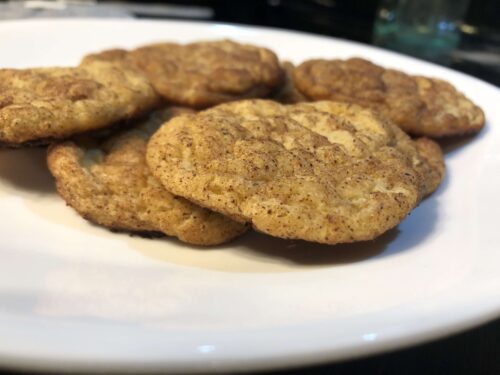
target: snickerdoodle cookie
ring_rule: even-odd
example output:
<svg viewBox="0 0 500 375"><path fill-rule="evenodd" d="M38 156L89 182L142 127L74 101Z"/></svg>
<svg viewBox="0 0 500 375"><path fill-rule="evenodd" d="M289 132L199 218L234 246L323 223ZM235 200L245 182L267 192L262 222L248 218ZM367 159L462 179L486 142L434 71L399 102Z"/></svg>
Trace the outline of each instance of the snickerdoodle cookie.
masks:
<svg viewBox="0 0 500 375"><path fill-rule="evenodd" d="M141 115L158 105L160 99L144 75L122 66L99 61L95 61L80 67L70 68L0 69L0 143L12 146L34 143L46 143L50 140L66 138L73 135L110 126L121 120L126 120Z"/></svg>
<svg viewBox="0 0 500 375"><path fill-rule="evenodd" d="M484 125L485 120L483 111L448 82L438 79L409 75L395 69L386 69L361 58L353 58L345 60L329 60L321 59L305 61L294 70L294 82L299 91L310 100L334 100L356 104L376 110L406 131L414 135L437 138L478 132Z"/></svg>
<svg viewBox="0 0 500 375"><path fill-rule="evenodd" d="M268 96L281 84L284 78L284 73L276 55L268 49L247 44L243 44L228 40L194 42L189 44L163 43L147 45L129 51L121 49L113 49L94 54L88 55L82 61L83 65L96 60L109 61L135 67L144 72L160 95L169 102L197 108L203 108L229 101L247 98L260 98Z"/></svg>
<svg viewBox="0 0 500 375"><path fill-rule="evenodd" d="M427 158L422 156L416 143L396 126L371 111L355 105L327 101L284 105L265 100L248 100L220 105L197 114L174 118L160 128L149 141L146 155L151 171L169 191L239 221L250 223L258 230L277 237L301 239L331 244L372 239L398 224L439 183L430 173L438 173L434 159L439 157L437 152L429 150Z"/></svg>
<svg viewBox="0 0 500 375"><path fill-rule="evenodd" d="M112 229L143 233L161 232L170 236L178 237L181 241L198 245L212 245L226 242L245 231L245 226L219 214L200 207L184 199L170 194L153 176L147 167L145 157L146 143L150 136L162 122L184 110L170 109L154 113L148 120L141 123L135 128L113 137L104 142L91 145L68 141L50 147L48 154L49 169L55 178L58 192L79 214L90 221Z"/></svg>

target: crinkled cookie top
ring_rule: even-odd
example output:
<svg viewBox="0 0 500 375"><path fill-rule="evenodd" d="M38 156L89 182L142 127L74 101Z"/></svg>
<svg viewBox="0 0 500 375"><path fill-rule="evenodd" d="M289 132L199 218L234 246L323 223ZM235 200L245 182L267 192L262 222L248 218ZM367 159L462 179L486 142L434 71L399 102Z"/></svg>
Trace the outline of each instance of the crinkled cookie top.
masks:
<svg viewBox="0 0 500 375"><path fill-rule="evenodd" d="M144 75L128 68L104 62L98 61L75 68L0 69L0 143L11 145L65 138L71 135L109 126L118 121L131 118L145 113L158 104L159 98Z"/></svg>
<svg viewBox="0 0 500 375"><path fill-rule="evenodd" d="M393 69L386 69L358 57L345 60L308 60L297 67L294 72L294 80L299 91L311 100L333 100L353 103L376 110L394 122L404 130L415 135L434 137L452 136L478 132L484 125L485 120L483 111L448 82L437 79L409 75Z"/></svg>
<svg viewBox="0 0 500 375"><path fill-rule="evenodd" d="M170 109L155 114L132 130L122 133L92 147L74 142L64 142L50 147L48 155L48 166L56 180L57 190L67 203L85 218L93 222L112 229L139 232L158 232L177 237L182 241L198 245L211 245L223 243L244 232L246 228L244 224L237 223L219 214L200 207L182 198L171 195L151 174L146 164L145 157L146 143L150 136L163 121L175 114L179 113L179 109Z"/></svg>
<svg viewBox="0 0 500 375"><path fill-rule="evenodd" d="M432 189L428 180L430 171L435 169L420 155L415 143L396 126L380 118L370 111L355 105L332 102L321 102L284 105L264 100L248 100L221 105L197 114L175 118L162 126L150 140L147 150L147 161L152 172L169 191L241 221L250 222L258 230L277 237L301 239L331 244L372 239L398 224Z"/></svg>
<svg viewBox="0 0 500 375"><path fill-rule="evenodd" d="M284 78L284 73L275 54L268 49L246 44L242 44L227 40L219 40L186 44L168 43L161 43L144 46L130 51L119 49L108 50L103 52L86 56L83 60L84 65L90 61L101 60L116 62L134 66L146 74L159 94L163 96L167 101L198 108L202 108L237 99L266 97L281 84Z"/></svg>

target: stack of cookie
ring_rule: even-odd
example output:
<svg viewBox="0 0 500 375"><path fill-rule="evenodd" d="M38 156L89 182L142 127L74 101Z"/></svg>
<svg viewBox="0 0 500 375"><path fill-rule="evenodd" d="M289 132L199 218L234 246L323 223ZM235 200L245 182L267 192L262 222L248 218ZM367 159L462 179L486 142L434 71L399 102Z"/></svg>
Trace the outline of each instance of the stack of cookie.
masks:
<svg viewBox="0 0 500 375"><path fill-rule="evenodd" d="M79 66L70 68L0 69L0 143L15 147L48 143L48 166L56 181L57 190L67 203L86 219L108 228L150 235L169 235L194 245L217 245L242 234L250 227L273 236L333 244L373 239L398 224L424 198L439 186L445 170L441 148L432 138L476 132L484 125L484 115L480 109L446 82L384 69L362 59L306 61L297 67L280 61L271 50L225 40L187 44L159 43L131 50L115 49L85 56ZM413 139L404 132L424 138Z"/></svg>

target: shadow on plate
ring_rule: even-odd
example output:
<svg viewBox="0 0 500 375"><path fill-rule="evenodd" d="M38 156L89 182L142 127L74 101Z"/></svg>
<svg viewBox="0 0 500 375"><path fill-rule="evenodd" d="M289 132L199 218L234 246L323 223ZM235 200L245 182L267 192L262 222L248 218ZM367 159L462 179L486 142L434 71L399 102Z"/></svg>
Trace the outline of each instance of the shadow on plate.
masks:
<svg viewBox="0 0 500 375"><path fill-rule="evenodd" d="M398 235L398 229L393 229L373 241L368 241L351 244L331 245L325 245L297 240L287 240L273 237L254 231L250 231L241 237L225 245L206 247L193 246L182 243L173 238L167 237L146 242L136 238L130 238L126 241L129 246L144 256L164 263L225 272L250 273L275 273L308 270L364 261L382 253L386 248Z"/></svg>
<svg viewBox="0 0 500 375"><path fill-rule="evenodd" d="M320 266L351 263L358 262L368 259L380 254L386 249L387 245L396 239L399 231L395 228L385 233L379 237L373 240L348 244L326 245L297 240L286 240L269 236L264 234L253 231L232 243L232 246L236 247L239 255L243 257L283 261L297 265L310 266Z"/></svg>
<svg viewBox="0 0 500 375"><path fill-rule="evenodd" d="M438 140L438 141L446 157L453 154L458 150L463 151L470 143L477 141L487 135L490 130L487 123L486 125L479 133L475 134L460 136L445 138Z"/></svg>
<svg viewBox="0 0 500 375"><path fill-rule="evenodd" d="M393 256L409 251L416 250L434 232L438 214L438 197L446 185L446 180L440 190L431 198L426 200L418 207L399 226L388 231L374 240L347 244L327 245L297 240L286 240L251 231L227 244L210 247L200 247L184 244L172 238L165 238L147 242L136 238L131 238L127 241L130 246L146 257L167 263L228 272L241 272L262 273L290 271L302 271L310 269L350 264Z"/></svg>
<svg viewBox="0 0 500 375"><path fill-rule="evenodd" d="M55 193L55 187L53 179L46 164L46 147L41 148L13 149L4 149L0 150L0 181L15 188L33 192L46 193Z"/></svg>

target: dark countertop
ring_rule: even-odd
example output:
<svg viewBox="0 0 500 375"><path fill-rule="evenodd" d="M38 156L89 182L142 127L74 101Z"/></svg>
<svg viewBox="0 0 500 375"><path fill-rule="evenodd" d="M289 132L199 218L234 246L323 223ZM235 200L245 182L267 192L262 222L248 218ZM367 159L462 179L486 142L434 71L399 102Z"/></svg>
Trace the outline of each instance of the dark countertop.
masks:
<svg viewBox="0 0 500 375"><path fill-rule="evenodd" d="M384 375L388 374L409 375L449 374L454 375L500 375L500 318L478 328L440 340L406 349L356 360L307 368L288 372L292 374L333 374L338 375L359 374Z"/></svg>

